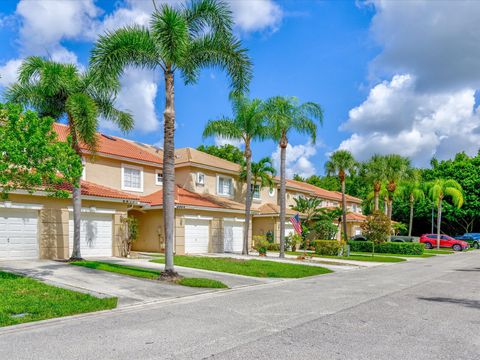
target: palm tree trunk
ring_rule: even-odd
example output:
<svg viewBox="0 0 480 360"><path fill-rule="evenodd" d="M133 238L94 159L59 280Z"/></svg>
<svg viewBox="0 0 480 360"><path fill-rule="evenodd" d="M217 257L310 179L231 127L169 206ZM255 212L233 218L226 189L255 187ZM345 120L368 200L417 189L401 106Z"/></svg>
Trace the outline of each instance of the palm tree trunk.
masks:
<svg viewBox="0 0 480 360"><path fill-rule="evenodd" d="M440 249L440 243L441 225L442 207L442 199L439 199L438 209L437 224L437 249Z"/></svg>
<svg viewBox="0 0 480 360"><path fill-rule="evenodd" d="M390 221L391 221L392 217L393 205L393 199L389 197L388 199L387 206L388 212L387 210L387 215Z"/></svg>
<svg viewBox="0 0 480 360"><path fill-rule="evenodd" d="M286 162L286 149L288 142L284 135L280 141L281 154L280 159L280 209L279 213L280 221L280 252L279 257L284 259L285 255L285 228L286 206L286 176L285 172Z"/></svg>
<svg viewBox="0 0 480 360"><path fill-rule="evenodd" d="M408 236L410 237L412 233L413 222L414 208L414 202L412 198L410 200L410 212L409 223L409 227Z"/></svg>
<svg viewBox="0 0 480 360"><path fill-rule="evenodd" d="M375 181L374 186L374 212L379 211L379 200L380 186Z"/></svg>
<svg viewBox="0 0 480 360"><path fill-rule="evenodd" d="M245 220L244 229L244 240L243 245L242 254L247 255L248 253L249 225L250 227L250 217L252 198L252 193L251 188L252 184L251 161L251 155L252 155L249 141L245 141L245 146L246 171L246 183L247 187L246 194Z"/></svg>
<svg viewBox="0 0 480 360"><path fill-rule="evenodd" d="M165 267L164 274L168 276L176 276L174 265L174 232L175 210L174 195L175 197L175 172L174 135L175 119L174 96L174 76L172 70L168 69L165 72L165 88L166 100L164 114L164 140L163 173L163 209L165 240Z"/></svg>
<svg viewBox="0 0 480 360"><path fill-rule="evenodd" d="M344 175L341 179L342 202L342 219L343 225L342 223L343 229L343 236L345 243L346 245L348 241L347 230L347 209L346 205L345 186L345 182Z"/></svg>
<svg viewBox="0 0 480 360"><path fill-rule="evenodd" d="M80 241L81 229L81 208L82 204L81 197L81 178L77 182L78 186L73 187L72 194L73 216L73 241L72 252L70 260L74 261L78 260L82 260L81 253L81 245ZM78 140L77 134L75 130L73 117L68 113L67 115L69 124L70 134L72 138L72 147L78 156L81 158L82 155L80 146Z"/></svg>

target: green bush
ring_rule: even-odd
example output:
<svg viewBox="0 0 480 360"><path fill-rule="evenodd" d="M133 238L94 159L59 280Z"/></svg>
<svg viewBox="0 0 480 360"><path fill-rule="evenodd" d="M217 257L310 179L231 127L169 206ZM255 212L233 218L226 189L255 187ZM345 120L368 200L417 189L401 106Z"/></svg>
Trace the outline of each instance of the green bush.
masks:
<svg viewBox="0 0 480 360"><path fill-rule="evenodd" d="M424 251L424 244L418 243L411 243L407 242L403 243L399 242L384 242L386 243L377 244L375 247L375 253L389 253L393 254L414 255L422 255ZM370 241L349 241L350 251L355 252L372 252L373 248L373 243Z"/></svg>
<svg viewBox="0 0 480 360"><path fill-rule="evenodd" d="M368 216L366 221L361 225L362 233L368 241L372 241L376 244L382 243L388 241L390 231L391 223L388 217L384 213L376 211L372 215Z"/></svg>
<svg viewBox="0 0 480 360"><path fill-rule="evenodd" d="M260 255L265 255L267 251L268 248L271 244L267 241L265 236L254 236L253 239L253 248L258 251Z"/></svg>
<svg viewBox="0 0 480 360"><path fill-rule="evenodd" d="M315 253L319 255L336 256L338 256L342 248L342 244L335 240L317 240L314 242L315 246Z"/></svg>
<svg viewBox="0 0 480 360"><path fill-rule="evenodd" d="M373 243L370 241L356 241L352 240L347 243L350 245L350 251L353 252L372 252L373 248Z"/></svg>
<svg viewBox="0 0 480 360"><path fill-rule="evenodd" d="M272 243L268 242L268 239L267 241L268 243L267 250L272 251L279 251L280 249L280 244L276 243Z"/></svg>

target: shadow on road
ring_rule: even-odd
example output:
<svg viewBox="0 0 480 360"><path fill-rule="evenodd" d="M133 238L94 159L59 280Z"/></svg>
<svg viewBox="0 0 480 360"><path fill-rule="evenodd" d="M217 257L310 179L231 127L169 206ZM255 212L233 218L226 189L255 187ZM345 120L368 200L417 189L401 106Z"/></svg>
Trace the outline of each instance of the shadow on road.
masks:
<svg viewBox="0 0 480 360"><path fill-rule="evenodd" d="M418 299L427 301L444 303L448 303L462 305L466 307L474 308L476 309L480 309L480 301L476 300L462 299L449 298L443 297L419 297Z"/></svg>
<svg viewBox="0 0 480 360"><path fill-rule="evenodd" d="M480 268L474 268L470 269L456 269L456 271L467 272L480 272Z"/></svg>

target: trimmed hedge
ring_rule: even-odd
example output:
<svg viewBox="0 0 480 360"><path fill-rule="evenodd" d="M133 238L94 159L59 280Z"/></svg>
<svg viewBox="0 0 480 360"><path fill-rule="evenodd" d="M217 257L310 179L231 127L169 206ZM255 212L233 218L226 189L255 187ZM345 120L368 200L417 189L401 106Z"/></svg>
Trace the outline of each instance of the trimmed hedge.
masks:
<svg viewBox="0 0 480 360"><path fill-rule="evenodd" d="M375 252L378 253L405 254L403 255L422 255L424 252L424 244L420 243L412 243L390 242L385 242L375 246ZM350 251L355 252L372 252L373 248L373 243L370 241L349 241Z"/></svg>
<svg viewBox="0 0 480 360"><path fill-rule="evenodd" d="M315 242L314 240L315 252L316 254L321 255L334 256L338 256L342 247L342 246L338 241L334 240L316 240Z"/></svg>

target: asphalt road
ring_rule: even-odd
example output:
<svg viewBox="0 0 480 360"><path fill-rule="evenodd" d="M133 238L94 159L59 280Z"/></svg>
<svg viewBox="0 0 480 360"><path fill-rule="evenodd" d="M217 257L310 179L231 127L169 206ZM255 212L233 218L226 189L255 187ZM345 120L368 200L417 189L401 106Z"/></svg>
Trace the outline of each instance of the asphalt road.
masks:
<svg viewBox="0 0 480 360"><path fill-rule="evenodd" d="M104 313L0 329L0 359L200 359L204 358L235 359L480 359L480 251L468 253L424 259L355 271L330 274L312 278L274 283L209 294L205 294Z"/></svg>

